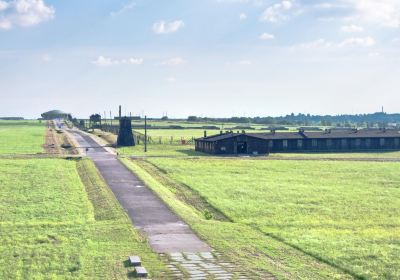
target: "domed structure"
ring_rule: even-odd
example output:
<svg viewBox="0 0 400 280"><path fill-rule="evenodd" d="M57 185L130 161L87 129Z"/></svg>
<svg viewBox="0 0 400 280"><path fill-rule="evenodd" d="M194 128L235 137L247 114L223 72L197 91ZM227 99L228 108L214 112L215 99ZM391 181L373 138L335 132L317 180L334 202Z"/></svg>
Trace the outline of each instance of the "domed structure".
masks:
<svg viewBox="0 0 400 280"><path fill-rule="evenodd" d="M46 112L42 114L41 115L44 120L61 119L68 119L70 116L70 114L62 111L60 110L52 110L47 112Z"/></svg>

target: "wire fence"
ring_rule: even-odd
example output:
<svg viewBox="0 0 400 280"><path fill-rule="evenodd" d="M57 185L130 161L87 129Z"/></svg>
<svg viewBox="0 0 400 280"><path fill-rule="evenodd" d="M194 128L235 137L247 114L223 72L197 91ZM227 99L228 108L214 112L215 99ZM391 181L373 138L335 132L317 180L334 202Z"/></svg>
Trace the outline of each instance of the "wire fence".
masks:
<svg viewBox="0 0 400 280"><path fill-rule="evenodd" d="M158 144L163 145L167 144L172 145L193 145L195 141L194 142L195 138L194 136L181 137L177 136L151 136L147 135L147 143L150 144ZM139 145L144 143L145 141L145 135L142 133L135 130L134 130L133 134L135 142L135 143ZM103 126L101 129L102 131L116 135L118 135L119 131L119 127L113 126Z"/></svg>

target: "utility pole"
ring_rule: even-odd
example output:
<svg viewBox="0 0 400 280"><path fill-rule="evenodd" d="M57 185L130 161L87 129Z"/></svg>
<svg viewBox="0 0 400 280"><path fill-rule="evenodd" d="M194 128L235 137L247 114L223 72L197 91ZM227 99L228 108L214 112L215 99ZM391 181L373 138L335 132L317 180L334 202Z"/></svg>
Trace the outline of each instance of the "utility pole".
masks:
<svg viewBox="0 0 400 280"><path fill-rule="evenodd" d="M145 116L145 142L144 140L145 146L145 150L143 151L147 152L147 116Z"/></svg>
<svg viewBox="0 0 400 280"><path fill-rule="evenodd" d="M110 109L110 120L111 128L113 126L112 113Z"/></svg>

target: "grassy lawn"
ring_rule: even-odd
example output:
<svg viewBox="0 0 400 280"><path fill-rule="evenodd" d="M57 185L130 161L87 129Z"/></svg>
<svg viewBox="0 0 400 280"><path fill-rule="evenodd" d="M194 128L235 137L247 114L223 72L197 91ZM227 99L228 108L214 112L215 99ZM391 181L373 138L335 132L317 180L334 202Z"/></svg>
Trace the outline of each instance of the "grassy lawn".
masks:
<svg viewBox="0 0 400 280"><path fill-rule="evenodd" d="M189 140L193 138L199 138L204 136L204 130L200 129L148 129L147 134L151 137L153 141L158 143L161 137L162 142L169 143L171 140L171 136L173 141L174 142L180 141L183 137L183 139ZM207 130L207 134L210 135L219 134L219 130ZM140 130L135 130L142 134L146 131L138 129Z"/></svg>
<svg viewBox="0 0 400 280"><path fill-rule="evenodd" d="M132 269L124 264L128 255L137 254L141 256L144 263L149 269L154 279L164 279L165 266L157 255L151 252L147 244L132 227L130 221L121 208L113 195L99 176L92 162L88 160L72 161L61 159L0 159L0 279L125 279L132 275Z"/></svg>
<svg viewBox="0 0 400 280"><path fill-rule="evenodd" d="M41 123L38 121L0 121L0 154L34 154L38 153L43 152L44 136L45 128L45 124Z"/></svg>
<svg viewBox="0 0 400 280"><path fill-rule="evenodd" d="M122 147L117 149L121 155L134 156L155 156L164 157L168 156L173 157L201 156L206 156L208 155L200 152L196 152L193 145L189 145L173 144L174 145L166 144L148 144L148 150L145 154L144 149L144 145L140 144L133 147Z"/></svg>
<svg viewBox="0 0 400 280"><path fill-rule="evenodd" d="M400 163L341 162L305 161L275 161L216 159L183 159L151 158L146 160L157 166L172 179L190 188L213 207L221 212L234 223L219 221L205 221L198 212L189 205L179 202L176 190L152 179L149 174L151 168L146 171L143 167L146 163L124 160L127 165L138 174L170 204L172 208L185 218L199 234L219 250L224 251L238 262L246 262L241 256L257 256L257 261L246 263L251 268L258 270L266 269L273 272L281 278L305 278L309 279L326 278L345 278L345 274L361 279L400 279L400 179L398 175ZM251 240L252 244L244 243L242 239Z"/></svg>

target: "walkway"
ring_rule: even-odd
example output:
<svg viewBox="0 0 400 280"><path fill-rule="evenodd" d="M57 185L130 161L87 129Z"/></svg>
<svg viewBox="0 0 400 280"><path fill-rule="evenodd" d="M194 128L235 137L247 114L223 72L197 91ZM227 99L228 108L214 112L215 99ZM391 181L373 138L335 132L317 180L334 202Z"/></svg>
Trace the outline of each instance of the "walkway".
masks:
<svg viewBox="0 0 400 280"><path fill-rule="evenodd" d="M69 134L73 137L80 147L88 147L87 156L92 159L105 180L122 206L127 212L134 226L146 235L153 250L168 260L167 265L173 279L242 279L252 279L247 271L230 263L223 261L223 257L198 238L187 225L177 216L146 186L118 160L116 156L112 154L83 132L78 130L68 130ZM271 275L267 275L262 279L276 279Z"/></svg>
<svg viewBox="0 0 400 280"><path fill-rule="evenodd" d="M127 212L135 227L142 231L148 238L150 245L155 252L162 253L187 252L211 252L211 248L197 237L185 223L178 217L147 187L133 174L113 155L109 153L99 145L89 136L82 132L74 130L69 131L81 147L90 147L87 152L87 156L91 158L120 203Z"/></svg>

